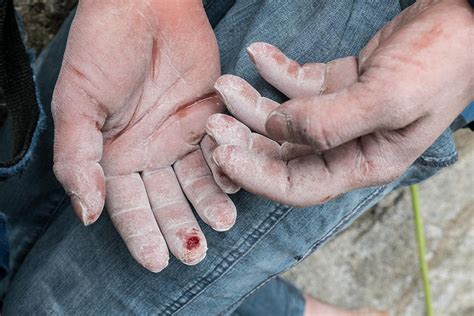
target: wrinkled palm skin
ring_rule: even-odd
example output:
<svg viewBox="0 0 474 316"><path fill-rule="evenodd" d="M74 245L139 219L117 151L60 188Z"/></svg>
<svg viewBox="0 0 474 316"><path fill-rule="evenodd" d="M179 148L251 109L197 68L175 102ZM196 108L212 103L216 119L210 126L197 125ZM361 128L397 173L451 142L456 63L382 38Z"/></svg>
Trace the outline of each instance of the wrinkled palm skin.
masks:
<svg viewBox="0 0 474 316"><path fill-rule="evenodd" d="M206 249L205 240L183 197L172 166L176 162L199 149L199 143L204 133L205 122L210 115L223 110L220 102L213 95L213 84L220 74L220 67L217 43L200 1L192 0L177 1L81 0L70 33L61 72L55 91L52 105L55 127L54 172L70 196L75 211L85 224L92 224L100 214L105 201L110 217L135 258L149 270L158 271L167 265L168 253L162 234L173 252L185 263L193 264L202 259ZM164 219L155 213L154 204L164 204L172 202L181 203L177 211L170 210ZM187 249L177 241L172 238L179 239L191 246ZM171 228L161 227L160 220ZM194 160L200 163L202 159L198 155ZM180 182L187 177L183 174ZM161 232L156 222L160 222Z"/></svg>

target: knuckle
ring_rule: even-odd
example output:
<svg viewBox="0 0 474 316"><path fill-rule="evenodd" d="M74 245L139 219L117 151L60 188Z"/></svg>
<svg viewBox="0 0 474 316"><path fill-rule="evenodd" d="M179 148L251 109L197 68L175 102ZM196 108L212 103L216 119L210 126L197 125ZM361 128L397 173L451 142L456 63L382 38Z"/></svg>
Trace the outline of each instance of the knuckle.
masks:
<svg viewBox="0 0 474 316"><path fill-rule="evenodd" d="M317 123L313 121L308 117L301 132L303 137L305 137L312 146L318 150L323 151L330 150L333 146L333 141L334 136L330 129L327 128L326 124L323 124L321 121Z"/></svg>
<svg viewBox="0 0 474 316"><path fill-rule="evenodd" d="M378 168L376 173L377 175L376 179L377 181L373 184L385 184L390 183L396 180L401 177L407 168L399 164L389 165L388 164Z"/></svg>

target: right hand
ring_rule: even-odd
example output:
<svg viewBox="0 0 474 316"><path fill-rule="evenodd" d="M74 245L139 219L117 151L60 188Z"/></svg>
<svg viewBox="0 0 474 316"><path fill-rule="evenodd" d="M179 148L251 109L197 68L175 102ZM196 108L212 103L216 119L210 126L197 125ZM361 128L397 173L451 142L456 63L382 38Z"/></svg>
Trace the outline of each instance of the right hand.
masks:
<svg viewBox="0 0 474 316"><path fill-rule="evenodd" d="M205 238L186 199L190 200L202 220L218 231L228 230L235 223L236 211L231 199L216 185L199 147L207 118L212 114L223 110L223 106L213 92L213 84L220 74L218 47L200 0L157 0L151 1L117 0L81 0L71 28L62 68L53 97L52 109L55 125L54 172L70 196L73 207L80 219L87 225L97 220L105 204L111 219L134 258L148 270L158 272L166 266L168 261L168 248L178 259L187 264L196 264L205 257L207 246Z"/></svg>
<svg viewBox="0 0 474 316"><path fill-rule="evenodd" d="M214 152L214 158L224 173L248 191L282 203L301 207L323 203L353 189L389 183L400 177L447 128L473 98L474 84L472 50L474 24L472 9L466 0L452 0L442 1L424 0L407 9L380 30L369 42L359 55L333 60L326 64L313 63L300 65L269 44L255 43L249 47L250 56L263 78L291 99L281 105L262 97L247 83L238 77L226 75L218 80L216 86L231 113L241 122L218 113L208 120L208 132L220 145ZM249 128L260 134L251 133Z"/></svg>

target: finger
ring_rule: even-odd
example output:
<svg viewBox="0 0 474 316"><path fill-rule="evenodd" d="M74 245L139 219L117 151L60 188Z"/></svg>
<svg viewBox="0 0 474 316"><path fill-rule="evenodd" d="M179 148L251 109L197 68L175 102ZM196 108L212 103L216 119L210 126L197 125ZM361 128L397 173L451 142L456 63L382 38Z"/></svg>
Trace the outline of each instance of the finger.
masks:
<svg viewBox="0 0 474 316"><path fill-rule="evenodd" d="M229 144L237 146L248 147L250 143L251 133L248 127L241 123L236 119L228 115L222 114L214 114L209 117L206 124L206 130L207 134L211 136L219 145L224 144Z"/></svg>
<svg viewBox="0 0 474 316"><path fill-rule="evenodd" d="M278 141L285 141L310 145L321 151L330 149L351 140L378 130L389 129L389 130L401 128L411 123L418 114L406 112L405 107L397 106L394 99L387 94L379 92L383 89L377 85L361 83L357 82L348 88L336 93L308 98L291 100L283 104L270 114L266 123L266 129L271 138Z"/></svg>
<svg viewBox="0 0 474 316"><path fill-rule="evenodd" d="M333 198L336 193L348 186L344 177L334 179L328 171L323 159L316 155L305 156L288 162L250 151L241 147L231 146L219 146L214 152L214 158L223 171L233 180L250 192L283 203L302 207L321 203Z"/></svg>
<svg viewBox="0 0 474 316"><path fill-rule="evenodd" d="M185 194L192 204L203 221L217 231L224 231L228 230L234 225L236 218L236 210L235 206L231 200L216 184L200 150L196 150L174 164L174 169L179 182Z"/></svg>
<svg viewBox="0 0 474 316"><path fill-rule="evenodd" d="M218 145L233 145L255 150L257 152L263 153L275 157L280 157L280 145L274 141L266 137L259 134L253 133L242 123L230 116L223 114L213 114L208 120L206 127L207 133L215 140Z"/></svg>
<svg viewBox="0 0 474 316"><path fill-rule="evenodd" d="M153 212L170 250L177 259L188 265L194 265L198 263L205 257L207 249L207 242L181 189L173 169L170 166L165 168L149 171L142 172L142 178L145 184L146 190Z"/></svg>
<svg viewBox="0 0 474 316"><path fill-rule="evenodd" d="M280 158L285 161L289 161L299 157L307 156L308 155L317 154L316 150L310 146L285 142L281 145L280 154Z"/></svg>
<svg viewBox="0 0 474 316"><path fill-rule="evenodd" d="M357 58L353 56L337 59L331 61L326 64L325 77L323 85L321 89L320 94L327 94L334 93L347 87L358 81L358 67Z"/></svg>
<svg viewBox="0 0 474 316"><path fill-rule="evenodd" d="M249 46L247 50L251 60L255 65L262 77L280 91L290 98L319 95L324 83L325 69L325 64L319 63L311 63L302 66L295 61L288 58L277 48L267 43L257 42Z"/></svg>
<svg viewBox="0 0 474 316"><path fill-rule="evenodd" d="M106 113L84 90L76 88L71 80L63 79L68 76L66 67L59 79L53 96L52 107L55 128L54 147L54 164L53 169L57 178L71 198L72 205L75 212L85 225L93 223L99 216L103 209L105 198L105 182L104 173L99 163L101 159L103 138L100 130L105 121Z"/></svg>
<svg viewBox="0 0 474 316"><path fill-rule="evenodd" d="M256 133L252 133L249 148L249 150L259 153L267 155L267 156L279 159L281 158L281 145L276 142L266 137Z"/></svg>
<svg viewBox="0 0 474 316"><path fill-rule="evenodd" d="M336 59L326 64L320 63L312 63L301 65L285 56L279 49L269 44L257 42L249 46L248 51L250 57L262 77L276 88L285 94L290 98L296 98L309 97L327 93L331 93L344 88L357 81L358 73L357 59L353 56L344 58Z"/></svg>
<svg viewBox="0 0 474 316"><path fill-rule="evenodd" d="M280 105L276 102L263 97L249 84L244 80L236 76L230 75L224 75L217 80L214 87L224 101L228 110L240 121L242 122L255 132L265 135L265 122L268 116L273 110Z"/></svg>
<svg viewBox="0 0 474 316"><path fill-rule="evenodd" d="M211 170L215 183L220 187L222 191L228 194L233 194L239 191L240 187L238 186L221 171L212 158L212 154L214 150L217 146L217 143L208 135L206 135L201 142L200 146L204 157L207 164Z"/></svg>
<svg viewBox="0 0 474 316"><path fill-rule="evenodd" d="M407 169L430 145L442 131L442 128L420 139L419 134L427 134L427 130L436 130L435 126L440 120L432 121L432 128L425 122L429 119L423 119L402 129L394 131L380 131L351 141L321 154L311 154L291 160L287 162L240 147L234 146L219 146L214 152L214 159L221 169L234 181L250 192L263 196L281 203L297 206L307 206L323 203L341 194L357 188L379 185L392 182L404 173Z"/></svg>
<svg viewBox="0 0 474 316"><path fill-rule="evenodd" d="M107 193L106 206L112 222L121 236L135 260L152 272L159 272L167 266L169 257L167 246L154 217L148 201L148 197L142 180L139 174L135 173L128 175L107 177Z"/></svg>

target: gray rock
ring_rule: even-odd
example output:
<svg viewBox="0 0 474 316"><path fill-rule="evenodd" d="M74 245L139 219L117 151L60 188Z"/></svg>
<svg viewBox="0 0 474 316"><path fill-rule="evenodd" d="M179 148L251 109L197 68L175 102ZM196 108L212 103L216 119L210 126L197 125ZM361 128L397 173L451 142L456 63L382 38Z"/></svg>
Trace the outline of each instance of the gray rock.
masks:
<svg viewBox="0 0 474 316"><path fill-rule="evenodd" d="M285 277L309 294L334 304L345 307L371 307L389 311L391 315L423 315L424 309L423 290L419 271L415 231L409 189L403 189L392 193L340 235L306 259L303 263L286 273ZM427 258L429 262L432 296L436 315L474 315L474 144L472 132L462 130L456 136L460 158L458 163L446 169L420 185L420 196L427 248Z"/></svg>
<svg viewBox="0 0 474 316"><path fill-rule="evenodd" d="M39 53L51 39L57 31L66 17L77 2L77 0L14 0L15 7L22 16L24 21L28 36L27 45L33 48Z"/></svg>

